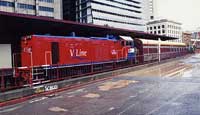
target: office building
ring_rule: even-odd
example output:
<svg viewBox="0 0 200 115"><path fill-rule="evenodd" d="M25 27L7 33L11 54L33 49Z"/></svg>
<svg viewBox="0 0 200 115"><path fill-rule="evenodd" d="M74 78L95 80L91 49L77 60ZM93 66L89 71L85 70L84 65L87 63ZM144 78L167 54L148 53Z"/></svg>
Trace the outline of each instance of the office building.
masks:
<svg viewBox="0 0 200 115"><path fill-rule="evenodd" d="M31 15L37 16L41 16L53 18L58 19L62 19L62 0L1 0L0 3L0 11L16 13Z"/></svg>
<svg viewBox="0 0 200 115"><path fill-rule="evenodd" d="M76 21L76 0L63 0L63 19L65 20Z"/></svg>
<svg viewBox="0 0 200 115"><path fill-rule="evenodd" d="M177 40L173 40L173 41L178 42L182 42L182 27L181 29L182 24L178 22L173 21L165 19L160 19L162 20L153 20L147 23L147 32L152 34L163 35L171 37L179 38Z"/></svg>
<svg viewBox="0 0 200 115"><path fill-rule="evenodd" d="M155 5L154 0L149 0L149 6L150 18L152 21L154 18L154 3Z"/></svg>
<svg viewBox="0 0 200 115"><path fill-rule="evenodd" d="M142 31L145 31L146 29L145 24L146 26L146 23L149 19L149 12L147 6L149 5L149 1L147 0L76 0L76 20L77 22L93 24L102 25L112 27L127 29Z"/></svg>

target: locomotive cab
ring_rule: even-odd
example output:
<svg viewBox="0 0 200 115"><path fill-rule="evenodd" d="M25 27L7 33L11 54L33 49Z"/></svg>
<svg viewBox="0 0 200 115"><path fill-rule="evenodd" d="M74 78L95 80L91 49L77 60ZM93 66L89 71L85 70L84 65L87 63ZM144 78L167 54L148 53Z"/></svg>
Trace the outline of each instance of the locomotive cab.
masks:
<svg viewBox="0 0 200 115"><path fill-rule="evenodd" d="M131 37L127 36L121 36L119 37L123 39L122 40L121 43L124 48L126 49L127 53L127 59L130 60L134 60L135 56L135 51L134 47L135 49L134 45L134 41Z"/></svg>

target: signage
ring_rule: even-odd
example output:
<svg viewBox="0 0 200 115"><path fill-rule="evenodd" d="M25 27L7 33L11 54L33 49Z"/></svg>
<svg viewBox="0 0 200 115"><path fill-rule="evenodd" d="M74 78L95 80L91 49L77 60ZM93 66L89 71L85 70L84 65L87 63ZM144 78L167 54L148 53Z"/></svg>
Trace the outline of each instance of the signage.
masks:
<svg viewBox="0 0 200 115"><path fill-rule="evenodd" d="M45 91L50 91L58 89L58 85L53 85L49 86L45 86L44 89L45 87Z"/></svg>
<svg viewBox="0 0 200 115"><path fill-rule="evenodd" d="M85 51L81 49L70 49L70 53L71 57L86 57L87 55L87 51Z"/></svg>

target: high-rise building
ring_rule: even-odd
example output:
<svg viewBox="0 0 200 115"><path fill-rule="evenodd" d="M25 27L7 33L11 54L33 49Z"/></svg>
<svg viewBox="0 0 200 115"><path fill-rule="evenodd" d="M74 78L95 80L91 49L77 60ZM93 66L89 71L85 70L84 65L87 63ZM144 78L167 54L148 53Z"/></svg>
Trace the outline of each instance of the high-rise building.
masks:
<svg viewBox="0 0 200 115"><path fill-rule="evenodd" d="M145 31L146 29L146 27L145 26L147 21L149 20L150 16L146 16L149 15L149 8L146 7L149 5L149 1L147 0L75 0L76 2L76 20L77 22L94 24L107 26L112 27L128 29L141 31Z"/></svg>
<svg viewBox="0 0 200 115"><path fill-rule="evenodd" d="M163 35L171 37L180 38L176 40L174 40L172 41L178 42L182 42L182 26L181 28L182 24L181 23L165 19L160 19L162 20L153 20L147 23L147 32L152 34Z"/></svg>
<svg viewBox="0 0 200 115"><path fill-rule="evenodd" d="M0 11L2 11L16 13L31 15L40 16L48 17L58 19L62 19L62 0L0 0Z"/></svg>
<svg viewBox="0 0 200 115"><path fill-rule="evenodd" d="M155 5L154 0L149 0L149 9L150 15L150 19L154 19L154 3Z"/></svg>
<svg viewBox="0 0 200 115"><path fill-rule="evenodd" d="M66 20L76 21L76 0L63 0L63 19Z"/></svg>

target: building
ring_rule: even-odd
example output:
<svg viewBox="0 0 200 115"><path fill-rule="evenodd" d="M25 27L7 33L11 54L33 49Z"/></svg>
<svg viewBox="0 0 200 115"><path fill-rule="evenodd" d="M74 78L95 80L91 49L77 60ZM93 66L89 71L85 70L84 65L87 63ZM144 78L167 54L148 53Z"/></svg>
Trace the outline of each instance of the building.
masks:
<svg viewBox="0 0 200 115"><path fill-rule="evenodd" d="M154 18L154 0L149 0L149 6L150 18L152 21Z"/></svg>
<svg viewBox="0 0 200 115"><path fill-rule="evenodd" d="M196 30L192 32L192 35L191 44L194 48L196 53L200 53L200 30L198 27Z"/></svg>
<svg viewBox="0 0 200 115"><path fill-rule="evenodd" d="M10 12L15 13L26 14L30 15L41 16L53 18L58 19L62 19L62 0L1 0L0 3L0 11Z"/></svg>
<svg viewBox="0 0 200 115"><path fill-rule="evenodd" d="M187 44L188 46L191 45L192 33L190 32L183 32L182 35L182 39L183 43Z"/></svg>
<svg viewBox="0 0 200 115"><path fill-rule="evenodd" d="M76 21L76 0L65 0L61 1L63 2L63 19L66 20Z"/></svg>
<svg viewBox="0 0 200 115"><path fill-rule="evenodd" d="M200 39L200 31L193 31L192 34L192 38L195 39Z"/></svg>
<svg viewBox="0 0 200 115"><path fill-rule="evenodd" d="M178 22L173 21L165 19L160 19L162 20L153 20L147 23L147 32L153 34L163 35L171 37L180 38L176 40L174 40L172 41L178 42L182 42L182 27L181 29L182 24Z"/></svg>
<svg viewBox="0 0 200 115"><path fill-rule="evenodd" d="M76 0L76 20L77 22L94 24L107 26L112 27L128 29L142 31L146 31L146 29L145 25L148 20L149 16L146 15L149 15L149 8L145 8L149 5L149 1L147 0Z"/></svg>

